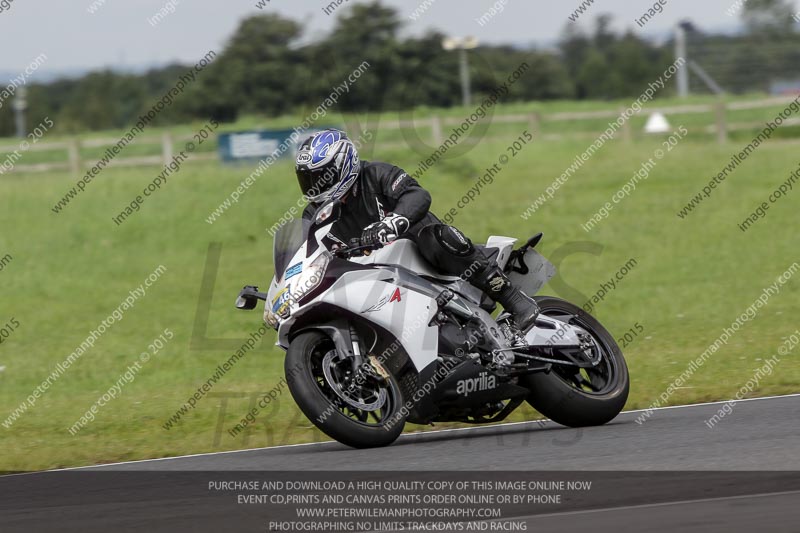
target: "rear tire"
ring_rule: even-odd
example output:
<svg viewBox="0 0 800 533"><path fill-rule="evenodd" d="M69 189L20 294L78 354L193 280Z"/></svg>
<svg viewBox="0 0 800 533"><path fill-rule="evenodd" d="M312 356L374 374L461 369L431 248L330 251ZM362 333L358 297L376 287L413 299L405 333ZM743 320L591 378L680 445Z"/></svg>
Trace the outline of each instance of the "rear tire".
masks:
<svg viewBox="0 0 800 533"><path fill-rule="evenodd" d="M285 370L288 387L295 401L307 418L328 436L348 446L356 448L366 448L386 446L394 442L403 431L406 416L400 413L403 403L399 385L390 373L384 404L376 411L359 410L347 405L334 391L320 367L320 354L336 350L333 341L321 331L309 331L299 335L290 343L285 361ZM370 418L376 419L373 423L367 423Z"/></svg>
<svg viewBox="0 0 800 533"><path fill-rule="evenodd" d="M596 370L592 369L582 379L597 385L598 391L589 390L576 384L577 376L569 376L571 372L567 366L554 366L550 373L537 373L520 378L520 383L531 391L526 400L532 407L555 422L568 427L580 427L602 425L615 418L622 410L628 398L630 383L628 369L622 353L612 335L593 317L577 306L555 297L534 297L544 315L561 319L568 316L575 316L570 322L586 329L595 338L603 353L603 359L598 365L595 376L590 373ZM605 370L606 376L602 375Z"/></svg>

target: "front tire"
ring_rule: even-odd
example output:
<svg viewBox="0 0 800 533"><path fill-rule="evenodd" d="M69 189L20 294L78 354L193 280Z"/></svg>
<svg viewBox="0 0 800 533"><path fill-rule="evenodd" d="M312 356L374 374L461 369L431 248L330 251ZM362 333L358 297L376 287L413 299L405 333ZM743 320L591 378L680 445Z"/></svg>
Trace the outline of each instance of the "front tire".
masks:
<svg viewBox="0 0 800 533"><path fill-rule="evenodd" d="M520 379L520 383L531 391L526 400L532 407L555 422L570 427L580 427L602 425L615 418L622 410L628 398L630 383L628 369L622 353L613 336L593 317L577 306L555 297L534 297L544 315L580 326L590 333L602 352L602 361L594 368L576 370L566 365L554 365L549 373L532 374Z"/></svg>
<svg viewBox="0 0 800 533"><path fill-rule="evenodd" d="M285 361L285 370L288 387L295 401L307 418L328 436L348 446L356 448L366 448L386 446L394 442L403 431L406 416L402 414L402 395L398 384L390 373L387 386L379 387L368 381L357 390L348 379L349 362L338 355L332 339L320 331L308 331L299 335L290 343ZM341 397L344 390L346 398Z"/></svg>

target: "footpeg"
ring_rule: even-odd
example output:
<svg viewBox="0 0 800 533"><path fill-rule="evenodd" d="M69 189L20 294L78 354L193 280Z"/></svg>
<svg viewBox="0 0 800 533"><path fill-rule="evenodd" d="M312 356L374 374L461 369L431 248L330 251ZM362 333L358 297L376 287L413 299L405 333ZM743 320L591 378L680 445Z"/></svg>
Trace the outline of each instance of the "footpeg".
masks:
<svg viewBox="0 0 800 533"><path fill-rule="evenodd" d="M506 342L509 347L523 347L527 346L527 342L518 327L510 320L509 321L500 323L500 328L503 335L507 342Z"/></svg>
<svg viewBox="0 0 800 533"><path fill-rule="evenodd" d="M493 363L498 367L506 367L512 365L515 361L515 354L511 351L497 351L493 353Z"/></svg>

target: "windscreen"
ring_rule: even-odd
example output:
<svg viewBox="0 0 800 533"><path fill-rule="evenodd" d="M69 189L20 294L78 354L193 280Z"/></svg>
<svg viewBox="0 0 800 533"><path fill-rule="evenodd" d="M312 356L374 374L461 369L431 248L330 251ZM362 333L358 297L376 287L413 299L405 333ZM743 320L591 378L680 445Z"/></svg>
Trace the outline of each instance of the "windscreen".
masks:
<svg viewBox="0 0 800 533"><path fill-rule="evenodd" d="M276 278L280 278L283 274L288 266L289 262L303 243L309 222L299 218L295 218L283 225L275 234L273 246L273 256Z"/></svg>

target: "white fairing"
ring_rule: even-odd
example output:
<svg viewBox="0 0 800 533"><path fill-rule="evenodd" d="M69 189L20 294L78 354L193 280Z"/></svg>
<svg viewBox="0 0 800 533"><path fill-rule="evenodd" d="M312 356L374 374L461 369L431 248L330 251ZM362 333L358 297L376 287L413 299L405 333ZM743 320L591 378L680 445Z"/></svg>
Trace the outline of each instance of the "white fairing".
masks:
<svg viewBox="0 0 800 533"><path fill-rule="evenodd" d="M272 280L265 311L277 313L283 304L288 312L288 318L279 317L278 345L288 348L288 335L294 321L293 317L303 309L321 303L328 303L340 309L350 311L387 330L393 335L419 371L436 361L438 354L438 328L429 326L438 308L434 298L390 282L391 274L380 270L346 272L327 290L301 306L298 302L314 278L310 274L313 269L312 265L326 250L321 245L310 257L306 257L308 243L303 243L289 263L286 271ZM437 275L418 253L414 242L402 240L395 243L366 257L353 261L364 263L399 264L423 274L427 271L432 275ZM328 224L317 229L314 237L319 243L331 228Z"/></svg>
<svg viewBox="0 0 800 533"><path fill-rule="evenodd" d="M438 354L438 328L429 326L437 310L436 301L426 295L398 285L387 279L386 272L376 271L355 271L346 273L328 290L306 303L301 307L311 307L321 303L325 303L361 316L391 333L419 371L436 361ZM288 335L293 321L291 317L287 320L282 320L279 329L278 345L288 347ZM293 304L292 315L300 308Z"/></svg>
<svg viewBox="0 0 800 533"><path fill-rule="evenodd" d="M344 275L327 291L318 300L350 311L386 329L398 340L419 372L438 358L438 327L429 325L437 310L436 300L424 294L379 278L386 275L379 272L354 271Z"/></svg>
<svg viewBox="0 0 800 533"><path fill-rule="evenodd" d="M426 276L444 280L451 279L460 279L457 277L444 275L439 272L427 261L422 256L419 252L417 244L410 240L406 239L399 239L380 249L372 252L369 256L357 257L351 258L351 261L362 264L391 265L400 265L422 276Z"/></svg>
<svg viewBox="0 0 800 533"><path fill-rule="evenodd" d="M399 239L379 250L373 252L368 256L354 258L350 261L365 264L400 265L420 275L441 279L460 279L456 276L448 276L439 272L427 261L420 254L416 243L407 239ZM505 268L517 239L508 237L496 236L491 236L485 246L486 250L495 248L499 251L496 260L500 268Z"/></svg>
<svg viewBox="0 0 800 533"><path fill-rule="evenodd" d="M395 283L396 273L388 269L355 270L344 273L332 286L301 306L297 303L311 289L319 286L322 277L316 274L325 270L330 253L321 245L307 258L308 242L304 242L297 250L283 273L277 273L270 286L265 312L265 321L272 317L278 324L278 345L288 348L288 336L297 315L302 315L303 309L324 303L360 316L389 332L408 355L417 370L422 371L438 359L439 327L429 325L438 311L437 301L427 294ZM356 263L382 265L399 265L419 275L445 280L456 280L460 278L440 274L421 255L415 243L406 239L401 239L367 256L350 259ZM530 249L524 256L531 272L524 276L512 272L512 280L530 294L546 283L554 269L548 261ZM530 344L575 344L578 339L573 328L553 321L551 328L535 328L527 335ZM501 267L507 264L516 239L492 236L486 247L498 249L497 260ZM330 229L332 223L318 226L312 238L320 243ZM317 215L317 222L325 222L327 217L324 211ZM482 319L487 323L494 322L487 313Z"/></svg>
<svg viewBox="0 0 800 533"><path fill-rule="evenodd" d="M515 243L517 242L517 239L508 237L498 236L490 236L485 247L488 249L496 248L498 251L498 256L495 258L498 265L502 270L506 266Z"/></svg>

